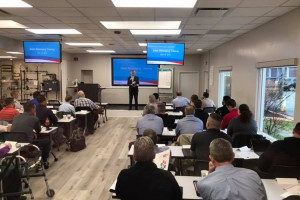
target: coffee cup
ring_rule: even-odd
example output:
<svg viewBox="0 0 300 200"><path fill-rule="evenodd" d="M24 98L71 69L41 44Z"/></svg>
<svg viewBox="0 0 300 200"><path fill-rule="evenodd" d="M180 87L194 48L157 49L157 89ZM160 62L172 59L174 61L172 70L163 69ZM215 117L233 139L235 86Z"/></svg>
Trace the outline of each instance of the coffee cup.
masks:
<svg viewBox="0 0 300 200"><path fill-rule="evenodd" d="M7 127L7 131L10 132L11 130L12 124L8 124Z"/></svg>
<svg viewBox="0 0 300 200"><path fill-rule="evenodd" d="M67 115L63 115L63 119L67 119Z"/></svg>
<svg viewBox="0 0 300 200"><path fill-rule="evenodd" d="M71 115L69 113L67 116L67 119L71 119Z"/></svg>

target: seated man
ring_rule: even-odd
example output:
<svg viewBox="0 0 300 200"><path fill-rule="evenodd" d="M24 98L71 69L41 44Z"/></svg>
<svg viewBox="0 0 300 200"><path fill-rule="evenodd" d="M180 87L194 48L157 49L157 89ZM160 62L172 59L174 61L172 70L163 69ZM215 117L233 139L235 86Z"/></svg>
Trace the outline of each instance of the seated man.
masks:
<svg viewBox="0 0 300 200"><path fill-rule="evenodd" d="M136 140L134 147L134 152L133 157L137 163L129 169L125 169L121 171L118 177L116 185L116 194L120 199L125 200L182 200L182 194L179 186L173 175L169 172L157 168L157 166L152 162L155 157L155 150L153 142L149 137L141 137Z"/></svg>
<svg viewBox="0 0 300 200"><path fill-rule="evenodd" d="M202 100L201 98L202 102L202 109L209 107L216 107L213 101L213 99L212 101L209 97L209 93L208 92L204 92L203 95Z"/></svg>
<svg viewBox="0 0 300 200"><path fill-rule="evenodd" d="M161 118L155 115L155 110L154 106L148 105L146 105L144 109L143 117L139 118L137 122L136 128L137 128L138 135L142 135L143 133L146 129L150 129L154 130L157 134L157 135L161 135L163 131L164 126L163 121Z"/></svg>
<svg viewBox="0 0 300 200"><path fill-rule="evenodd" d="M203 123L203 129L206 129L206 124L208 117L209 116L207 112L206 112L201 109L202 105L202 101L197 99L198 100L193 100L191 103L192 107L193 105L195 109L195 117L199 118Z"/></svg>
<svg viewBox="0 0 300 200"><path fill-rule="evenodd" d="M150 105L154 106L155 110L155 114L159 113L158 112L158 107L157 109L158 104L156 102L155 96L153 95L149 95L149 101L148 105Z"/></svg>
<svg viewBox="0 0 300 200"><path fill-rule="evenodd" d="M229 96L224 96L223 99L222 104L223 106L218 108L218 109L214 112L218 114L223 118L227 113L228 115L229 111L226 105L226 102L232 98Z"/></svg>
<svg viewBox="0 0 300 200"><path fill-rule="evenodd" d="M158 115L161 119L162 118L164 125L164 127L172 128L175 127L175 116L169 115L165 112L165 104L163 103L159 103L157 107L158 108L158 112L157 117Z"/></svg>
<svg viewBox="0 0 300 200"><path fill-rule="evenodd" d="M37 98L40 94L40 92L39 91L35 91L33 94L33 99L28 102L30 102L34 103L37 108L38 104Z"/></svg>
<svg viewBox="0 0 300 200"><path fill-rule="evenodd" d="M65 102L61 105L59 107L59 111L65 112L67 113L71 113L73 117L74 115L75 117L75 108L74 106L70 104L72 100L72 97L68 95L65 98Z"/></svg>
<svg viewBox="0 0 300 200"><path fill-rule="evenodd" d="M193 106L187 106L185 109L185 111L186 117L178 121L176 128L176 133L177 135L184 134L194 134L198 132L202 132L203 130L203 122L198 118L194 116L195 112L195 110Z"/></svg>
<svg viewBox="0 0 300 200"><path fill-rule="evenodd" d="M38 146L42 151L42 160L45 168L47 169L49 166L48 160L50 149L50 147L51 143L49 139L37 139L37 135L39 134L41 130L41 126L39 120L36 116L36 111L35 104L31 102L27 102L24 106L24 113L15 117L13 121L11 131L14 132L22 132L26 133L29 142ZM33 131L34 129L35 133Z"/></svg>
<svg viewBox="0 0 300 200"><path fill-rule="evenodd" d="M204 178L199 180L197 184L197 189L200 195L204 199L226 199L231 200L237 199L250 200L267 200L266 192L263 184L257 173L251 170L243 168L236 168L231 164L234 159L235 155L233 152L231 144L226 139L219 138L212 141L209 147L210 153L209 174Z"/></svg>
<svg viewBox="0 0 300 200"><path fill-rule="evenodd" d="M226 102L226 105L230 113L228 113L228 114L224 116L221 127L222 131L223 130L227 128L231 120L238 117L239 116L238 111L238 109L236 107L236 101L233 99L231 99Z"/></svg>
<svg viewBox="0 0 300 200"><path fill-rule="evenodd" d="M172 102L173 106L175 109L178 108L182 108L188 106L190 104L190 100L184 97L182 97L182 95L181 91L177 91L177 96Z"/></svg>
<svg viewBox="0 0 300 200"><path fill-rule="evenodd" d="M275 165L292 166L296 166L300 167L300 121L299 124L298 122L293 130L293 137L287 137L283 139L285 140L280 140L276 141L270 145L268 149L260 156L258 164L258 169L263 172L268 173L274 164Z"/></svg>
<svg viewBox="0 0 300 200"><path fill-rule="evenodd" d="M218 114L212 113L209 117L207 121L207 130L201 133L200 132L195 134L192 139L191 146L191 155L195 156L199 160L209 160L209 146L212 141L217 138L222 138L228 140L231 144L232 142L231 137L226 134L225 133L220 131L220 130L222 119Z"/></svg>
<svg viewBox="0 0 300 200"><path fill-rule="evenodd" d="M20 93L16 90L13 90L11 93L11 97L14 99L15 107L17 110L23 110L23 107L18 100L19 94Z"/></svg>
<svg viewBox="0 0 300 200"><path fill-rule="evenodd" d="M52 110L46 107L47 105L47 100L45 96L43 95L39 95L37 98L39 104L37 108L36 109L36 115L39 119L39 120L43 121L47 119L50 121L50 124L54 125L56 124L58 120L54 113L53 114ZM44 125L43 123L42 125Z"/></svg>
<svg viewBox="0 0 300 200"><path fill-rule="evenodd" d="M12 98L6 98L5 101L6 108L5 106L0 112L0 120L11 121L15 118L14 117L20 114L15 108L14 99Z"/></svg>
<svg viewBox="0 0 300 200"><path fill-rule="evenodd" d="M195 100L199 100L199 99L198 95L194 94L193 94L190 99L190 102L192 106L192 102Z"/></svg>

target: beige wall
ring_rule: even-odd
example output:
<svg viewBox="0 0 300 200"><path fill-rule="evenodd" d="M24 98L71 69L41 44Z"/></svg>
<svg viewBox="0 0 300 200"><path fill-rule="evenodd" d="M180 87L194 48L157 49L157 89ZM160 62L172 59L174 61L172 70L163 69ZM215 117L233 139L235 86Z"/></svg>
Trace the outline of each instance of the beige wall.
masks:
<svg viewBox="0 0 300 200"><path fill-rule="evenodd" d="M213 84L210 88L211 97L216 103L218 99L219 69L225 67L232 66L232 96L239 104L246 103L251 107L252 111L255 111L256 105L258 81L258 71L255 65L259 62L279 60L291 58L300 58L300 25L299 21L300 17L300 9L297 9L256 29L244 35L226 43L208 52L201 55L201 71L209 70L209 66L214 66L214 79ZM295 122L300 121L300 107L299 102L300 94L300 90L299 86L296 90ZM298 87L300 84L300 70L298 70L297 75L298 78L297 83ZM211 63L205 66L205 62Z"/></svg>

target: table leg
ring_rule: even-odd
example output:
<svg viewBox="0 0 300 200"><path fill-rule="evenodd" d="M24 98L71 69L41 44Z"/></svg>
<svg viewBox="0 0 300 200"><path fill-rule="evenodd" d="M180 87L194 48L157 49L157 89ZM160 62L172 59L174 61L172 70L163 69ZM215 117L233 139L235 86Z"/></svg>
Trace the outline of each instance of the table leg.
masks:
<svg viewBox="0 0 300 200"><path fill-rule="evenodd" d="M104 110L105 108L105 115L106 121L108 121L107 114L107 106L106 104Z"/></svg>

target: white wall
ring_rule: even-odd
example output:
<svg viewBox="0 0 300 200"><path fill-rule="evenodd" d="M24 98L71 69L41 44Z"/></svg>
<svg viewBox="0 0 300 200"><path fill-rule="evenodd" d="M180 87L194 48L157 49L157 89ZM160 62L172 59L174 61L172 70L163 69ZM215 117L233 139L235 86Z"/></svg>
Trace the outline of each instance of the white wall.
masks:
<svg viewBox="0 0 300 200"><path fill-rule="evenodd" d="M201 55L201 71L208 71L210 66L214 66L214 79L213 84L210 88L211 97L216 103L218 99L219 72L220 68L225 67L232 66L232 96L239 104L246 103L251 107L252 111L255 111L258 82L258 70L256 67L257 62L272 61L293 58L300 58L300 25L299 21L300 17L300 8L299 8L256 29L244 35L226 43L210 51L210 57L208 52ZM300 107L299 103L296 103L295 114L295 122L300 121ZM296 90L296 102L299 102L300 94L300 90L299 86ZM300 86L300 69L298 69L297 76L297 85Z"/></svg>
<svg viewBox="0 0 300 200"><path fill-rule="evenodd" d="M101 85L101 87L106 88L102 93L102 102L107 102L111 104L128 104L129 95L128 92L128 87L121 87L111 86L111 57L120 57L122 56L99 55L84 54L80 54L78 55L72 55L72 57L78 57L79 61L69 61L68 66L68 84L71 85L71 82L76 78L81 82L81 70L93 70L93 82ZM177 66L173 68L175 69L174 78L175 83L174 86L174 91L178 90L178 77L179 71L200 71L200 59L198 55L190 56L185 57L185 66ZM139 87L139 104L146 104L148 101L148 95L157 92L157 88ZM74 95L74 89L68 89L68 93L71 95ZM136 56L129 56L134 58L138 56Z"/></svg>

